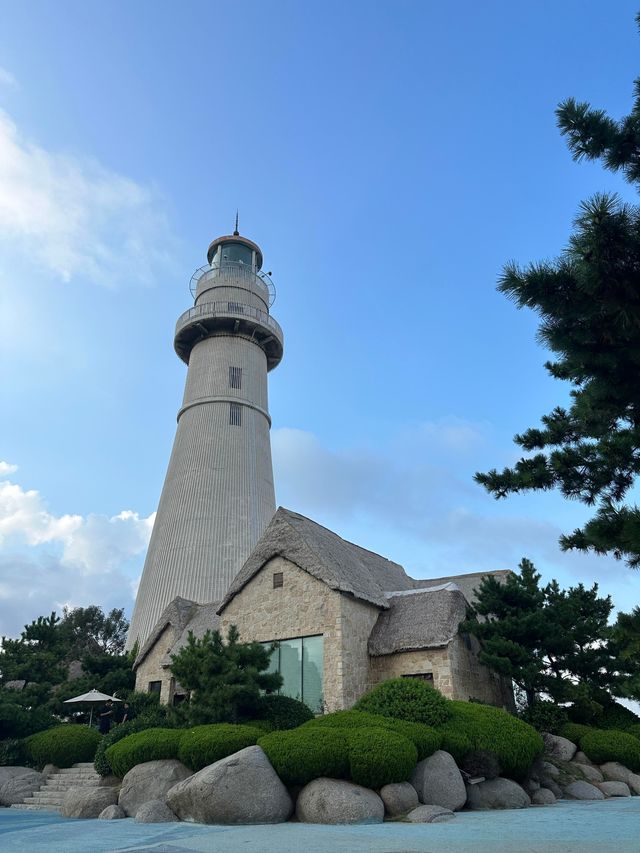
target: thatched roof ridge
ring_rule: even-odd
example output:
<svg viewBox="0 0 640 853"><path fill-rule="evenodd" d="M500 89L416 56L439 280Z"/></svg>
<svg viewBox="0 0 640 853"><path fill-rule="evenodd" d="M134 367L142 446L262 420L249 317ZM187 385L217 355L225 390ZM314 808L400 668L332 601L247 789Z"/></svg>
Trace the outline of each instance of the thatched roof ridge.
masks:
<svg viewBox="0 0 640 853"><path fill-rule="evenodd" d="M499 570L481 571L457 575L434 578L413 580L414 587L422 589L438 587L448 583L453 583L458 587L470 604L475 603L476 592L483 578L487 576L493 576L500 582L504 583L509 575L512 573L510 569Z"/></svg>
<svg viewBox="0 0 640 853"><path fill-rule="evenodd" d="M134 670L139 666L149 653L167 626L171 626L175 629L178 636L182 633L193 614L196 603L178 596L169 603L158 619L149 636L140 650L133 665Z"/></svg>
<svg viewBox="0 0 640 853"><path fill-rule="evenodd" d="M191 617L176 641L162 660L162 665L166 666L170 666L171 662L171 656L176 654L187 645L189 633L193 633L194 638L199 639L203 637L207 630L218 630L220 621L217 611L220 605L220 601L209 603L195 605Z"/></svg>

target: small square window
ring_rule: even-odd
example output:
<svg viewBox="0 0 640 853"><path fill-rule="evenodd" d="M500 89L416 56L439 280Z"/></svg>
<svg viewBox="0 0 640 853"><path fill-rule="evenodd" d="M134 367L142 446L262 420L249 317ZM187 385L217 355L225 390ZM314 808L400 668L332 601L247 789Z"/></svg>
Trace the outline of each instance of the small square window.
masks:
<svg viewBox="0 0 640 853"><path fill-rule="evenodd" d="M277 572L273 574L273 587L274 589L283 587L283 572Z"/></svg>
<svg viewBox="0 0 640 853"><path fill-rule="evenodd" d="M230 403L229 421L230 425L241 426L242 424L242 409L239 403Z"/></svg>
<svg viewBox="0 0 640 853"><path fill-rule="evenodd" d="M162 682L160 681L150 681L148 687L148 693L161 693Z"/></svg>
<svg viewBox="0 0 640 853"><path fill-rule="evenodd" d="M413 678L429 682L429 683L433 683L433 672L426 672L424 673L416 673L404 674L400 677L407 678Z"/></svg>
<svg viewBox="0 0 640 853"><path fill-rule="evenodd" d="M230 366L229 369L229 387L236 389L241 389L242 385L242 367Z"/></svg>

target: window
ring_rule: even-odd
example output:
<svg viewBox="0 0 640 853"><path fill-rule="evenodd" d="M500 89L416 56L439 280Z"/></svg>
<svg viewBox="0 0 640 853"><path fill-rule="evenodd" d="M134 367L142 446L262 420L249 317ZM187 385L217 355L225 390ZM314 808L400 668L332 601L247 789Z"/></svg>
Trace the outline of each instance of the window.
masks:
<svg viewBox="0 0 640 853"><path fill-rule="evenodd" d="M242 367L229 366L229 388L240 389L242 386Z"/></svg>
<svg viewBox="0 0 640 853"><path fill-rule="evenodd" d="M277 572L273 574L273 587L274 589L283 587L283 572Z"/></svg>
<svg viewBox="0 0 640 853"><path fill-rule="evenodd" d="M160 681L150 681L148 687L148 692L153 694L161 692L162 682Z"/></svg>
<svg viewBox="0 0 640 853"><path fill-rule="evenodd" d="M404 674L400 677L405 678L413 678L418 679L429 682L429 683L433 683L433 672L426 672L424 673L416 673Z"/></svg>
<svg viewBox="0 0 640 853"><path fill-rule="evenodd" d="M228 304L228 311L232 313L244 313L244 308L243 304L235 302L229 301Z"/></svg>
<svg viewBox="0 0 640 853"><path fill-rule="evenodd" d="M239 403L230 403L229 422L231 425L238 426L242 426L242 409Z"/></svg>
<svg viewBox="0 0 640 853"><path fill-rule="evenodd" d="M323 635L318 635L279 641L270 661L269 672L277 672L283 677L283 683L279 691L281 694L304 701L314 711L320 711L323 703ZM266 647L272 643L264 643Z"/></svg>

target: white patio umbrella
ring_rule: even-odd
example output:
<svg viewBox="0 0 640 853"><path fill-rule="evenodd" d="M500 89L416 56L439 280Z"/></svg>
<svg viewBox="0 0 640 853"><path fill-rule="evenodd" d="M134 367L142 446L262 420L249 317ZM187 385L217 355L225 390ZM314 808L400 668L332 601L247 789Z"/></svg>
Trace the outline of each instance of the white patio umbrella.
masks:
<svg viewBox="0 0 640 853"><path fill-rule="evenodd" d="M123 701L113 696L109 696L94 689L86 693L64 701L64 704L69 704L90 705L90 719L89 726L92 725L93 710L96 705L100 705L109 700L113 702L120 702Z"/></svg>

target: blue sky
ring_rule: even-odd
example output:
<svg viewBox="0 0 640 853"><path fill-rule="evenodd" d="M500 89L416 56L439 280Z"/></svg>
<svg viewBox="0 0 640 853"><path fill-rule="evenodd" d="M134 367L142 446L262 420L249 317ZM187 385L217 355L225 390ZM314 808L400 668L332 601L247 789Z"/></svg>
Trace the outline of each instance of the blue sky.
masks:
<svg viewBox="0 0 640 853"><path fill-rule="evenodd" d="M473 472L516 461L512 436L567 398L567 388L545 376L534 316L519 311L494 289L503 263L556 257L565 245L581 200L602 189L632 197L627 186L595 165L573 163L555 126L554 108L570 94L621 115L629 110L638 54L635 2L384 2L100 3L0 2L0 461L0 633L15 634L26 621L63 605L131 606L174 435L186 370L171 349L174 322L190 304L188 282L212 238L230 231L238 207L241 231L260 244L279 293L272 310L285 332L285 358L269 381L277 501L400 563L416 578L515 566L523 555L564 585L597 580L624 610L640 601L639 577L614 560L559 552L556 537L588 516L585 508L552 494L522 496L497 503L472 482Z"/></svg>

